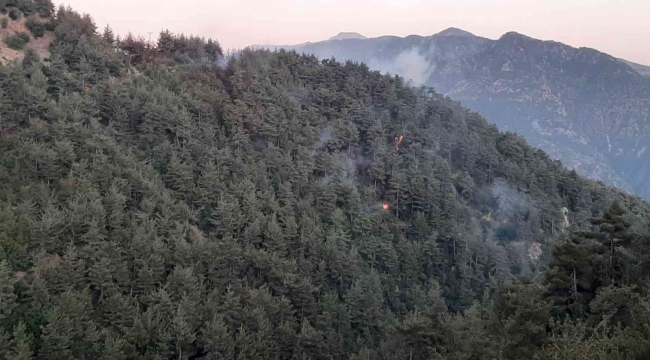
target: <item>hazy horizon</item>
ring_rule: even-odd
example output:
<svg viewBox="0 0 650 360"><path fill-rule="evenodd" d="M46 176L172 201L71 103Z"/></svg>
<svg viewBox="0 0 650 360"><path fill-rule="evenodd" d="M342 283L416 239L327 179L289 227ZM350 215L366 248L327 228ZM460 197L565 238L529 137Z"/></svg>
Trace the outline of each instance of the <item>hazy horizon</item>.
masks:
<svg viewBox="0 0 650 360"><path fill-rule="evenodd" d="M91 14L100 28L109 23L117 34L132 33L155 39L160 30L167 29L175 32L216 38L226 49L240 49L250 45L288 45L325 40L341 32L356 32L368 37L389 35L402 36L414 35L429 36L450 27L459 28L487 38L496 39L506 32L515 31L538 39L558 41L576 47L590 47L617 57L650 66L650 46L642 46L650 37L650 26L646 24L650 15L650 0L620 0L616 1L598 0L550 0L543 2L535 0L458 0L454 2L407 0L394 1L370 0L345 1L341 0L222 0L217 2L210 0L188 0L181 2L146 0L115 0L108 2L97 0L64 0L56 3L71 6L78 11Z"/></svg>

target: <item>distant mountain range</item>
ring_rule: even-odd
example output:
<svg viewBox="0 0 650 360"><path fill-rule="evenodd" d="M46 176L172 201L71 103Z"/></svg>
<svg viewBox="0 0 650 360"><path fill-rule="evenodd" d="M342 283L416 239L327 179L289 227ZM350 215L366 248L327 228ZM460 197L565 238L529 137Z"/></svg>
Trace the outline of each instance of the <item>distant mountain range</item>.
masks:
<svg viewBox="0 0 650 360"><path fill-rule="evenodd" d="M366 63L370 68L403 76L415 85L428 85L479 112L502 129L515 132L525 137L528 141L582 174L650 199L650 67L619 59L593 49L572 47L555 41L542 41L512 31L495 40L487 39L457 28L451 28L431 36L420 36L367 38L355 33L342 33L325 41L289 46L262 46L271 49L283 48L316 55L320 58L334 57L338 60L349 60Z"/></svg>

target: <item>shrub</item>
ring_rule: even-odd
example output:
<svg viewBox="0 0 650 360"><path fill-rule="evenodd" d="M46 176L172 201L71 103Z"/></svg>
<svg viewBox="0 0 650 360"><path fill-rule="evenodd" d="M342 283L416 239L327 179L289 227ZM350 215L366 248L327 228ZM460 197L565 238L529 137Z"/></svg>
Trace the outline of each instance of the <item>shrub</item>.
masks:
<svg viewBox="0 0 650 360"><path fill-rule="evenodd" d="M55 20L51 20L43 24L45 25L47 31L54 31L57 25L57 22Z"/></svg>
<svg viewBox="0 0 650 360"><path fill-rule="evenodd" d="M24 48L25 46L30 40L29 34L25 32L21 32L11 35L5 36L4 41L9 47L15 50L20 50Z"/></svg>
<svg viewBox="0 0 650 360"><path fill-rule="evenodd" d="M51 0L34 0L34 3L36 7L37 11L41 17L46 18L53 18L55 8L54 5Z"/></svg>
<svg viewBox="0 0 650 360"><path fill-rule="evenodd" d="M22 13L18 8L12 7L8 9L8 13L9 17L13 20L17 20L21 18L22 17Z"/></svg>
<svg viewBox="0 0 650 360"><path fill-rule="evenodd" d="M46 24L38 21L32 18L31 18L26 21L26 26L36 39L37 38L44 36L46 29Z"/></svg>
<svg viewBox="0 0 650 360"><path fill-rule="evenodd" d="M8 19L5 17L0 20L0 26L3 28L1 29L6 29L8 25Z"/></svg>
<svg viewBox="0 0 650 360"><path fill-rule="evenodd" d="M183 64L187 64L192 63L192 59L191 58L188 54L184 53L178 53L178 51L174 58L176 62Z"/></svg>
<svg viewBox="0 0 650 360"><path fill-rule="evenodd" d="M40 58L39 56L34 49L30 48L25 49L25 53L24 57L22 61L24 68L28 68L31 64L40 62Z"/></svg>
<svg viewBox="0 0 650 360"><path fill-rule="evenodd" d="M35 13L36 13L37 9L35 2L32 0L17 0L16 2L16 6L20 9L25 16L29 16Z"/></svg>

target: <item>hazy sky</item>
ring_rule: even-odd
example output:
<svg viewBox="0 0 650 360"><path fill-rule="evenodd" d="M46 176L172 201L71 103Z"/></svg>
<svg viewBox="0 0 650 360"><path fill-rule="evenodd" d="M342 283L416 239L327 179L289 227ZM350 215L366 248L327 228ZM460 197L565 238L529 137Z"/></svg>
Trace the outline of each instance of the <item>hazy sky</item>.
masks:
<svg viewBox="0 0 650 360"><path fill-rule="evenodd" d="M505 32L514 31L536 38L559 41L577 47L586 46L632 61L650 65L650 0L384 0L138 0L62 0L57 3L69 4L78 11L90 13L100 27L109 23L117 33L123 34L129 31L149 38L148 32L153 32L153 39L161 29L217 38L225 48L241 48L254 44L292 44L326 39L342 31L354 31L369 37L388 35L406 36L411 34L430 35L450 27L457 27L488 38L497 38Z"/></svg>

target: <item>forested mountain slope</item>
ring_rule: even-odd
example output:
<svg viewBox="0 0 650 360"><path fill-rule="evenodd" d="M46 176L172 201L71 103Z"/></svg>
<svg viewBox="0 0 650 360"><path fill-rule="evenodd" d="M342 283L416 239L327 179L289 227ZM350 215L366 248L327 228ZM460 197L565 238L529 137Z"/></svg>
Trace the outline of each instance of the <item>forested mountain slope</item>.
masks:
<svg viewBox="0 0 650 360"><path fill-rule="evenodd" d="M352 60L366 63L373 69L385 71L412 79L416 85L427 85L477 111L504 130L513 131L523 136L533 145L546 151L552 158L561 160L568 166L586 176L650 198L649 176L650 148L649 120L650 112L650 79L647 75L647 67L627 62L589 48L575 48L553 41L542 41L513 32L507 33L497 40L486 39L461 30L452 28L429 37L413 36L402 38L391 36L368 39L331 40L288 47L297 51L315 55L322 59L333 57L340 61Z"/></svg>
<svg viewBox="0 0 650 360"><path fill-rule="evenodd" d="M636 71L640 74L646 76L650 76L650 66L644 65L639 64L624 60L625 59L619 59L619 60L633 68Z"/></svg>
<svg viewBox="0 0 650 360"><path fill-rule="evenodd" d="M644 322L650 315L647 298L643 281L649 273L646 248L648 207L647 203L578 176L513 134L503 133L480 116L432 90L409 88L402 79L370 71L365 65L320 60L291 52L244 51L224 60L217 42L162 32L155 49L130 36L117 42L108 27L100 37L91 19L62 8L50 17L55 29L49 58L43 59L28 51L24 59L0 68L0 356L15 359L443 359L602 358L644 358L650 349ZM542 272L545 263L553 270Z"/></svg>

